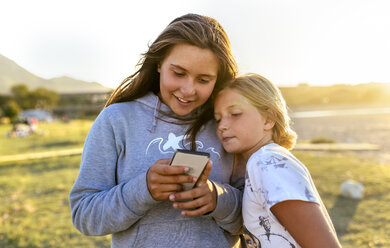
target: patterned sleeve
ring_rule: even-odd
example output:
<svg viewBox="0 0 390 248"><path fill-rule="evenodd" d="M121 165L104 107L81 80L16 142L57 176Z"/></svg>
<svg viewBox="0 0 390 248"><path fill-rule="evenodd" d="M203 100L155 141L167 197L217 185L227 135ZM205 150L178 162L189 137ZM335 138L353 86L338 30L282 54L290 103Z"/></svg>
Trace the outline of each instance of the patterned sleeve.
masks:
<svg viewBox="0 0 390 248"><path fill-rule="evenodd" d="M261 194L267 208L268 210L277 203L288 200L299 200L313 202L320 204L319 196L316 194L316 190L309 173L305 166L293 157L283 154L266 152L262 154L261 158L256 160L251 169L253 175L256 175L256 185L251 186L255 186L257 191Z"/></svg>

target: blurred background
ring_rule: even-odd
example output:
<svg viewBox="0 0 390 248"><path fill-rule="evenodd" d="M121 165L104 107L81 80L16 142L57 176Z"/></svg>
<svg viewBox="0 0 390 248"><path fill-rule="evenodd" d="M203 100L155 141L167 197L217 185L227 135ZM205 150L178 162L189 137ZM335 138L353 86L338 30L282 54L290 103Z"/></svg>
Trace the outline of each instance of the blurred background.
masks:
<svg viewBox="0 0 390 248"><path fill-rule="evenodd" d="M90 127L113 89L126 77L134 72L141 54L147 50L148 46L174 18L187 13L196 13L211 16L220 22L229 36L240 74L254 72L262 75L278 85L289 107L293 128L298 134L298 142L293 152L309 169L334 222L343 247L389 247L390 211L390 69L390 2L385 0L348 0L308 1L269 0L161 1L85 1L2 0L0 6L0 200L0 247L108 247L111 237L84 237L72 226L67 195L78 173L83 143ZM352 180L364 185L364 197L358 200L340 195L340 184L347 180Z"/></svg>

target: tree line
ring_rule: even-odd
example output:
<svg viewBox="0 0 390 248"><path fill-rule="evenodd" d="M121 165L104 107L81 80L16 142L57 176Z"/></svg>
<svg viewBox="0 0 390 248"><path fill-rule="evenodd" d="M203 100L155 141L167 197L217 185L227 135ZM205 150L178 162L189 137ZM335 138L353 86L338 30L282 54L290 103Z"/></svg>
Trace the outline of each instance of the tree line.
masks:
<svg viewBox="0 0 390 248"><path fill-rule="evenodd" d="M15 120L21 111L29 109L41 109L50 110L56 106L60 98L59 94L57 92L49 90L45 88L38 88L31 91L25 84L19 84L11 87L11 95L0 95L0 117L8 117L11 121Z"/></svg>
<svg viewBox="0 0 390 248"><path fill-rule="evenodd" d="M390 83L366 83L368 84L348 85L339 84L341 85L323 86L310 86L306 84L301 84L295 87L280 87L280 89L286 102L289 107L320 106L354 105L362 105L379 104L386 105L390 103Z"/></svg>

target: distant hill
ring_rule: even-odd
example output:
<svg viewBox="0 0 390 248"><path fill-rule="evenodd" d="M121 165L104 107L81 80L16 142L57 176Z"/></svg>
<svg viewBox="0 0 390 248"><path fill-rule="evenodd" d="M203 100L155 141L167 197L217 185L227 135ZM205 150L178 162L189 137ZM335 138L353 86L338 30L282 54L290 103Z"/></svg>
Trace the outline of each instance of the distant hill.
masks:
<svg viewBox="0 0 390 248"><path fill-rule="evenodd" d="M95 82L88 82L67 77L61 77L49 79L45 79L37 76L18 65L15 62L0 54L0 94L9 94L11 87L17 84L24 84L28 86L28 88L33 89L40 87L55 91L60 94L65 93L93 93L108 92L113 90L100 84Z"/></svg>

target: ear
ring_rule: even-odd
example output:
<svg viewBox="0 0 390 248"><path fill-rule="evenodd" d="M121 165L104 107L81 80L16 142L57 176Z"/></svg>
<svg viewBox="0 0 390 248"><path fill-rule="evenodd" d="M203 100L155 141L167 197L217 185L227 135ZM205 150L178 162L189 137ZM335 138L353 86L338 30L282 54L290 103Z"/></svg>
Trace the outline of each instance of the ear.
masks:
<svg viewBox="0 0 390 248"><path fill-rule="evenodd" d="M157 72L160 73L161 69L161 64L159 62L157 65Z"/></svg>
<svg viewBox="0 0 390 248"><path fill-rule="evenodd" d="M272 130L272 129L274 126L275 125L275 121L267 117L266 119L265 117L264 126L264 130L268 131Z"/></svg>

